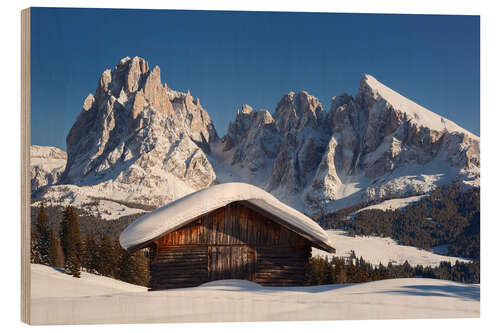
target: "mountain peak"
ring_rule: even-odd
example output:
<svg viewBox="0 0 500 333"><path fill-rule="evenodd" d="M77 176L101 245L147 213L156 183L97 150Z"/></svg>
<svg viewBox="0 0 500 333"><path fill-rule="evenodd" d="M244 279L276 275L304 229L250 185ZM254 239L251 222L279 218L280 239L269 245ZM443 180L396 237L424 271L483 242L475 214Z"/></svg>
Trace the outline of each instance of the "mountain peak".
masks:
<svg viewBox="0 0 500 333"><path fill-rule="evenodd" d="M60 183L97 185L110 180L120 186L124 186L133 179L141 179L141 172L149 172L149 167L159 171L162 176L154 181L163 184L178 181L182 183L191 171L208 176L205 180L198 179L187 187L198 188L211 183L213 173L204 153L209 151L209 144L218 138L209 116L202 107L198 99L195 104L190 92L186 94L174 91L161 82L161 74L160 67L154 66L151 71L147 60L136 56L122 58L112 71L108 69L100 76L95 96L91 94L85 99L82 110L67 137L68 162ZM191 162L177 165L171 165L176 158L169 160L169 154L189 154Z"/></svg>
<svg viewBox="0 0 500 333"><path fill-rule="evenodd" d="M134 66L138 66L138 67L142 73L149 71L149 63L143 58L138 56L134 56L133 58L128 57L126 57L120 60L119 65L118 63L115 67L116 70L119 67L126 67L131 68Z"/></svg>
<svg viewBox="0 0 500 333"><path fill-rule="evenodd" d="M304 126L311 123L316 123L317 120L326 114L322 105L317 98L304 91L300 91L297 93L293 92L289 92L282 97L277 106L273 116L276 121L277 126L282 131L286 132L292 129L302 128Z"/></svg>
<svg viewBox="0 0 500 333"><path fill-rule="evenodd" d="M356 98L364 104L370 106L378 102L382 101L393 107L396 111L401 113L418 126L422 126L434 131L441 132L455 132L462 133L477 139L478 137L449 120L423 107L388 87L369 74L364 74L361 80L360 87ZM373 110L377 110L377 108L369 108Z"/></svg>
<svg viewBox="0 0 500 333"><path fill-rule="evenodd" d="M300 210L311 213L325 212L370 200L421 194L433 190L436 186L457 181L467 185L479 186L480 150L479 140L452 122L414 103L367 74L362 77L356 98L344 93L332 99L332 106L327 114L317 98L304 91L286 93L281 98L273 114L244 105L236 113L236 118L230 124L226 135L219 141L208 114L190 92L178 92L162 84L159 66L150 70L147 61L138 57L125 57L111 70L106 70L99 79L97 93L88 95L79 116L67 137L68 158L65 171L57 185L46 186L40 195L60 203L73 204L72 200L83 203L98 197L157 206L217 182L236 181L248 182L266 189L283 201ZM34 187L52 183L46 172L38 174Z"/></svg>
<svg viewBox="0 0 500 333"><path fill-rule="evenodd" d="M241 112L239 108L237 111L237 113L250 114L254 111L252 107L250 105L246 104L242 105L241 110Z"/></svg>

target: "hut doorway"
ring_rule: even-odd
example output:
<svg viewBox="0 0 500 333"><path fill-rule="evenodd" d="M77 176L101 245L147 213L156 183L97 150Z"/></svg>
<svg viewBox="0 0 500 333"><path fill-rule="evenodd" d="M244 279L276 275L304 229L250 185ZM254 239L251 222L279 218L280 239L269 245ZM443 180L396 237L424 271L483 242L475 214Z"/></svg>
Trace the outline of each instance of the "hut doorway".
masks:
<svg viewBox="0 0 500 333"><path fill-rule="evenodd" d="M253 281L255 280L256 249L243 245L241 246L209 246L208 251L208 260L209 280L236 279L243 279Z"/></svg>

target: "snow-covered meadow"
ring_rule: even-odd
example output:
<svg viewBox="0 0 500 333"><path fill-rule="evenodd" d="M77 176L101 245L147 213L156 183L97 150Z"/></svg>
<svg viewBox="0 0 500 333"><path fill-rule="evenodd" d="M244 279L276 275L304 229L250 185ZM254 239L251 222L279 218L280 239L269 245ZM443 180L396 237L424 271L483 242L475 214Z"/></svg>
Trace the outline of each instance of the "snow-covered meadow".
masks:
<svg viewBox="0 0 500 333"><path fill-rule="evenodd" d="M428 279L396 279L357 284L333 285L306 287L262 287L249 281L235 280L214 281L198 287L163 291L147 292L144 288L124 283L107 278L84 273L80 279L70 277L53 268L32 264L32 291L31 314L32 324L118 323L175 322L263 321L300 320L392 319L401 318L440 318L479 317L479 285L469 285L449 281Z"/></svg>
<svg viewBox="0 0 500 333"><path fill-rule="evenodd" d="M400 245L394 240L388 237L360 236L350 237L344 230L326 230L330 242L335 247L336 251L335 256L344 257L348 257L353 249L357 257L363 257L364 260L374 265L382 264L387 265L390 261L394 264L402 264L406 261L413 266L417 265L430 266L434 267L439 265L441 261L447 261L453 264L457 261L469 262L470 260L463 258L451 257L432 252L419 249L415 247ZM326 256L330 257L333 255L313 247L312 256Z"/></svg>
<svg viewBox="0 0 500 333"><path fill-rule="evenodd" d="M31 264L31 295L33 299L46 298L55 298L69 296L79 297L112 294L127 292L147 291L146 287L134 285L110 278L85 272L81 272L81 276L78 280L70 275L64 274L62 269L36 264Z"/></svg>
<svg viewBox="0 0 500 333"><path fill-rule="evenodd" d="M410 205L419 201L425 197L425 195L420 195L416 196L412 196L404 198L386 200L380 203L362 208L355 212L354 214L356 214L363 211L368 210L376 209L385 211L390 210L394 210L404 208Z"/></svg>

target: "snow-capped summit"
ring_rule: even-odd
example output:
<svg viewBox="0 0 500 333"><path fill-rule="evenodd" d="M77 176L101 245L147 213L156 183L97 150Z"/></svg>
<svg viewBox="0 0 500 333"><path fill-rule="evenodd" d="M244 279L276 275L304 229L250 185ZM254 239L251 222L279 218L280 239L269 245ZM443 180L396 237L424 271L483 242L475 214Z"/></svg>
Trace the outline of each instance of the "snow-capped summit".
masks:
<svg viewBox="0 0 500 333"><path fill-rule="evenodd" d="M224 149L213 148L215 152L223 150L220 154L225 170L244 179L265 188L281 200L308 213L321 213L352 205L365 200L422 194L430 191L438 185L458 181L468 185L479 186L479 138L452 122L422 107L387 87L368 74L361 78L359 91L355 97L344 94L332 98L331 108L327 113L316 98L304 92L285 94L264 127L255 120L251 121L239 114L229 128L228 133L222 140L225 144Z"/></svg>
<svg viewBox="0 0 500 333"><path fill-rule="evenodd" d="M373 95L373 98L377 101L383 101L391 105L395 110L403 113L409 118L413 119L415 123L419 124L420 126L425 127L438 132L453 132L464 133L478 140L477 136L462 128L453 122L417 104L376 80L372 75L365 74L361 82L360 93L366 93L366 90L370 90Z"/></svg>
<svg viewBox="0 0 500 333"><path fill-rule="evenodd" d="M479 138L452 122L422 107L384 85L368 74L363 76L356 96L345 94L333 97L329 109L325 109L318 99L305 91L285 93L272 113L266 110L255 110L249 105L243 105L230 125L226 134L220 141L209 116L198 99L187 93L175 91L162 82L160 68L156 66L151 70L147 61L138 57L125 57L112 70L106 69L99 79L96 91L86 96L79 116L67 137L67 163L57 185L45 186L35 193L35 197L60 204L82 204L93 198L109 199L158 207L192 192L218 183L231 182L245 182L261 187L288 205L308 214L320 214L368 200L425 194L437 186L457 181L469 186L479 186L480 168Z"/></svg>
<svg viewBox="0 0 500 333"><path fill-rule="evenodd" d="M215 181L215 173L206 155L209 151L209 145L218 138L209 116L198 99L194 100L191 94L174 91L161 82L160 68L156 66L151 71L147 61L139 57L127 58L122 59L112 70L108 69L104 71L99 79L96 91L85 99L81 112L67 136L67 146L68 160L58 185L45 188L39 195L47 200L73 204L86 201L85 196L111 199L153 206L158 206L198 189L209 186Z"/></svg>

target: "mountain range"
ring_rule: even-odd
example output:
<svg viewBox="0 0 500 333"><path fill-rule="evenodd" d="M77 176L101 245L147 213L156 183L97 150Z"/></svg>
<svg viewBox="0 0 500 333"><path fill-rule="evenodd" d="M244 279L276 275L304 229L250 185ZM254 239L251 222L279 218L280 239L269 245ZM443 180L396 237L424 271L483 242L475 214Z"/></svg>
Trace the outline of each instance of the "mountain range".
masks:
<svg viewBox="0 0 500 333"><path fill-rule="evenodd" d="M451 121L416 104L368 75L361 77L359 90L355 96L344 94L333 96L328 110L316 98L304 91L286 93L279 101L273 113L243 105L238 111L222 139L217 133L208 113L198 99L187 93L175 91L162 82L159 67L151 69L146 59L125 57L112 70L106 69L99 79L95 92L87 96L78 117L66 138L67 153L53 147L32 146L32 198L36 201L43 200L48 205L74 205L78 207L100 206L113 210L108 216L121 216L138 212L160 206L194 191L222 182L240 181L254 184L268 191L284 202L310 215L326 213L362 202L425 194L440 185L456 182L475 187L480 186L480 138Z"/></svg>

